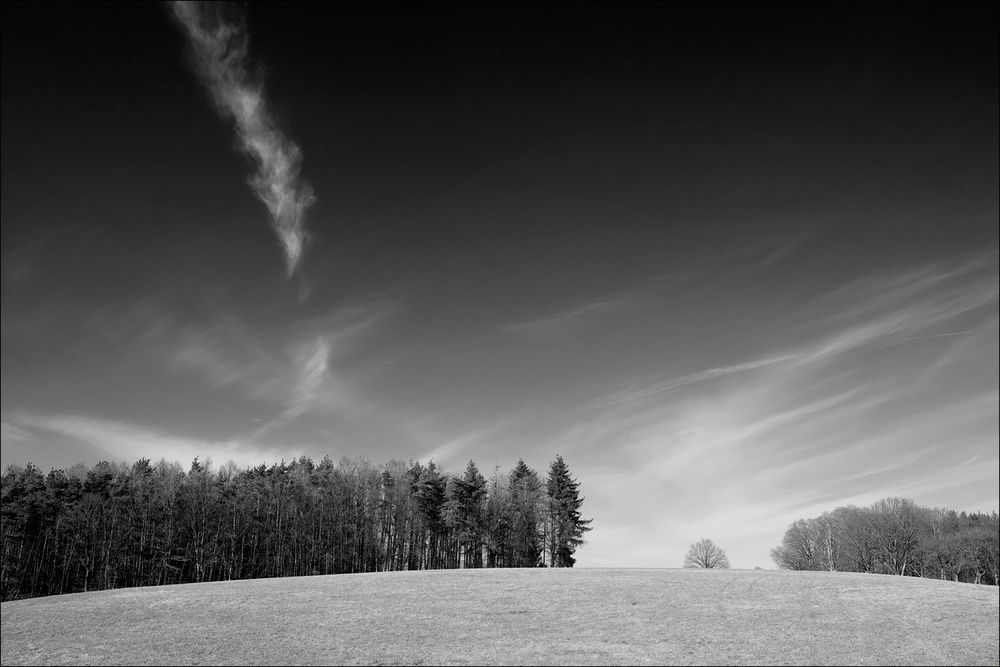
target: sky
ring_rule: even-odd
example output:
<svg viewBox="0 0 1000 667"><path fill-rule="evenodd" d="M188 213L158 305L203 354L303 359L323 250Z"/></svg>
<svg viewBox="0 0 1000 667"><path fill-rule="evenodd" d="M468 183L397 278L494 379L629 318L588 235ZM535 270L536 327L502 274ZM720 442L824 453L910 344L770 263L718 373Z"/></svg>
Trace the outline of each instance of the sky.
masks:
<svg viewBox="0 0 1000 667"><path fill-rule="evenodd" d="M775 567L769 555L793 520L893 496L960 511L998 510L998 8L996 3L592 4L245 3L205 10L191 4L4 3L2 9L2 375L2 467L33 462L45 471L106 460L231 461L245 467L304 456L433 462L459 474L471 458L487 476L507 473L520 457L543 475L560 454L578 481L592 529L576 556L581 567L680 567L688 545L707 537L725 550L734 568Z"/></svg>

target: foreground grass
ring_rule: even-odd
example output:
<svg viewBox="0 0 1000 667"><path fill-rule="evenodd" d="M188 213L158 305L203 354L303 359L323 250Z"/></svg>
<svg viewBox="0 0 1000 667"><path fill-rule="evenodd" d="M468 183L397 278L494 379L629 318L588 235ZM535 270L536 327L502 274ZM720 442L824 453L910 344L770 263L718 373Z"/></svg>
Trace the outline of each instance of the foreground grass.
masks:
<svg viewBox="0 0 1000 667"><path fill-rule="evenodd" d="M2 638L0 661L4 665L27 664L867 664L909 664L998 665L1000 602L997 588L893 576L814 572L579 569L575 570L480 570L405 572L274 579L127 589L4 602L0 607Z"/></svg>

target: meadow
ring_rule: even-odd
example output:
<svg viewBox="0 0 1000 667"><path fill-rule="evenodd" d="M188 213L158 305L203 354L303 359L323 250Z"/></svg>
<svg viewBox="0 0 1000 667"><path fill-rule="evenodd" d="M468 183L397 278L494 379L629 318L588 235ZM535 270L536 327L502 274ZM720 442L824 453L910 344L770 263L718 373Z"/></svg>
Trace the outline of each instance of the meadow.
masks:
<svg viewBox="0 0 1000 667"><path fill-rule="evenodd" d="M848 573L744 570L643 569L482 569L414 571L266 579L110 590L2 602L2 665L109 664L580 664L997 665L1000 637L1000 600L997 587L897 576Z"/></svg>

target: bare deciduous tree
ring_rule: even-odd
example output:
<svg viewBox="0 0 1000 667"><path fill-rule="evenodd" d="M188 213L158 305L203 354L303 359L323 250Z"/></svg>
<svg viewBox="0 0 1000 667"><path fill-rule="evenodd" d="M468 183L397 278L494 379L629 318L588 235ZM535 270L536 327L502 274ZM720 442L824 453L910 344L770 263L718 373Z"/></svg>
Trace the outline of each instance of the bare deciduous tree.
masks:
<svg viewBox="0 0 1000 667"><path fill-rule="evenodd" d="M726 553L709 539L703 539L698 542L691 545L685 557L684 563L684 567L689 568L720 569L729 569L730 565Z"/></svg>

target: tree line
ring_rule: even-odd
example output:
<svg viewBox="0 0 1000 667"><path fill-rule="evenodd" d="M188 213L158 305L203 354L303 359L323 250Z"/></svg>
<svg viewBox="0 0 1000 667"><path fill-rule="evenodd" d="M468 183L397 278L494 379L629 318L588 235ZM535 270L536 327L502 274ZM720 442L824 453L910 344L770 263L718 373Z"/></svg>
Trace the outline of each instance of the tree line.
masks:
<svg viewBox="0 0 1000 667"><path fill-rule="evenodd" d="M415 569L502 567L571 567L591 521L582 518L579 484L560 455L555 457L544 480L522 460L505 476L497 468L488 481L471 459L461 475L448 474L431 462L395 461L377 466L366 460L325 458L317 465L307 456L285 463L241 469L231 462L216 470L195 458L187 472L177 462L138 460L132 465L102 461L90 468L79 464L68 470L52 469L46 476L33 464L9 467L0 480L0 600L114 588L256 578Z"/></svg>
<svg viewBox="0 0 1000 667"><path fill-rule="evenodd" d="M948 509L922 507L905 498L885 498L868 507L842 506L813 518L797 520L788 527L779 546L772 550L771 557L779 567L794 570L824 570L892 574L933 578L980 584L997 585L1000 578L1000 522L997 514L956 512Z"/></svg>

